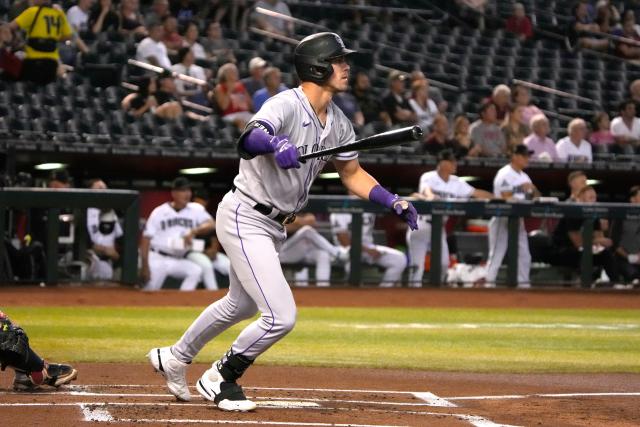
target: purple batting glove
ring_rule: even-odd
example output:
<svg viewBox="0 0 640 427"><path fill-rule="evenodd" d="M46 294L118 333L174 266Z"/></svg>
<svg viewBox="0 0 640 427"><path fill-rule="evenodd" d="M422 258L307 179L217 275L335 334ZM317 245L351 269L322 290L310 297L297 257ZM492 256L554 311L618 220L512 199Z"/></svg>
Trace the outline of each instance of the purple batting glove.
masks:
<svg viewBox="0 0 640 427"><path fill-rule="evenodd" d="M280 168L285 169L296 168L300 168L300 164L298 159L299 155L296 147L289 142L288 136L284 135L273 137L271 143L275 149L275 156L276 162Z"/></svg>
<svg viewBox="0 0 640 427"><path fill-rule="evenodd" d="M393 208L394 212L407 223L412 230L418 230L417 219L417 212L414 206L409 202L405 200L399 199L393 203Z"/></svg>

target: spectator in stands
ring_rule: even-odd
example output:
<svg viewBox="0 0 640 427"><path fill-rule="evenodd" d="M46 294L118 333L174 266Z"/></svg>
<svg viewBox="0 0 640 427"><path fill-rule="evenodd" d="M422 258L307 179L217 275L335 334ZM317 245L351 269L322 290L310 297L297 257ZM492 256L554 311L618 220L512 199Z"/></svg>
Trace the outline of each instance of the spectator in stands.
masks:
<svg viewBox="0 0 640 427"><path fill-rule="evenodd" d="M98 0L98 4L92 9L89 19L89 23L91 30L95 35L102 32L115 31L119 30L120 26L120 21L118 13L117 14L113 7L112 0Z"/></svg>
<svg viewBox="0 0 640 427"><path fill-rule="evenodd" d="M183 47L178 52L177 58L178 62L171 67L172 71L206 81L206 74L203 68L195 64L195 56L191 48L187 47ZM175 82L178 96L183 97L192 102L205 106L209 105L206 95L206 87L198 85L178 79Z"/></svg>
<svg viewBox="0 0 640 427"><path fill-rule="evenodd" d="M583 188L587 186L587 177L585 173L581 170L577 170L572 172L568 175L567 182L570 190L570 194L566 202L578 202L578 194Z"/></svg>
<svg viewBox="0 0 640 427"><path fill-rule="evenodd" d="M170 10L172 15L177 18L178 24L182 27L189 23L193 21L197 18L198 8L198 4L191 0L172 0L170 3Z"/></svg>
<svg viewBox="0 0 640 427"><path fill-rule="evenodd" d="M178 49L183 45L183 40L182 36L178 33L178 22L176 18L170 15L163 20L163 25L164 31L162 40L166 47L168 52L172 55L176 54Z"/></svg>
<svg viewBox="0 0 640 427"><path fill-rule="evenodd" d="M197 23L191 20L186 26L184 31L183 42L183 47L189 47L193 54L195 59L198 60L206 59L207 55L203 46L198 42L199 36L199 32Z"/></svg>
<svg viewBox="0 0 640 427"><path fill-rule="evenodd" d="M45 85L56 80L58 73L58 64L59 58L58 43L70 39L73 31L67 21L65 13L61 9L52 7L49 0L33 0L33 6L27 9L8 25L12 31L22 30L26 32L25 57L23 61L21 79L40 85ZM57 25L51 26L52 21Z"/></svg>
<svg viewBox="0 0 640 427"><path fill-rule="evenodd" d="M66 169L58 169L52 171L49 176L47 187L51 189L67 189L72 187L72 179L69 173Z"/></svg>
<svg viewBox="0 0 640 427"><path fill-rule="evenodd" d="M616 246L615 251L618 271L623 277L627 283L640 280L640 219L625 219L615 223L614 228L616 230L613 234L615 235L614 241ZM636 205L640 205L640 186L635 186L630 189L629 196L630 203Z"/></svg>
<svg viewBox="0 0 640 427"><path fill-rule="evenodd" d="M549 122L545 115L539 114L533 117L530 122L531 134L524 139L524 143L532 152L531 159L535 161L554 162L560 160L559 159L554 141L548 137L550 130Z"/></svg>
<svg viewBox="0 0 640 427"><path fill-rule="evenodd" d="M412 95L408 102L410 106L417 118L417 122L425 134L426 134L430 131L435 117L438 113L438 109L434 101L429 98L429 84L426 79L421 81L417 81L412 84Z"/></svg>
<svg viewBox="0 0 640 427"><path fill-rule="evenodd" d="M630 95L630 99L635 103L636 107L636 112L640 110L640 79L636 79L630 84L629 89Z"/></svg>
<svg viewBox="0 0 640 427"><path fill-rule="evenodd" d="M77 32L85 31L88 29L89 21L89 15L91 8L93 4L93 0L78 0L77 4L71 7L66 13L68 21L72 28Z"/></svg>
<svg viewBox="0 0 640 427"><path fill-rule="evenodd" d="M145 18L144 23L146 28L149 28L153 25L157 24L161 24L166 17L170 15L169 4L169 0L154 0L150 11L147 12Z"/></svg>
<svg viewBox="0 0 640 427"><path fill-rule="evenodd" d="M363 71L356 72L352 86L352 93L358 103L359 108L363 115L365 124L382 123L386 123L390 125L391 121L387 113L383 109L379 99L372 91L369 75Z"/></svg>
<svg viewBox="0 0 640 427"><path fill-rule="evenodd" d="M333 96L332 100L351 122L357 132L365 125L364 116L354 95L350 92L339 92Z"/></svg>
<svg viewBox="0 0 640 427"><path fill-rule="evenodd" d="M481 105L479 112L479 119L471 124L469 131L473 145L479 147L479 155L483 157L502 157L507 155L507 148L505 138L500 128L497 124L496 109L494 102L486 102Z"/></svg>
<svg viewBox="0 0 640 427"><path fill-rule="evenodd" d="M12 81L20 79L22 66L22 61L16 53L22 49L22 41L17 37L14 36L8 24L0 24L0 79Z"/></svg>
<svg viewBox="0 0 640 427"><path fill-rule="evenodd" d="M258 112L266 100L279 93L288 89L282 82L281 71L276 67L268 67L264 72L264 77L265 87L255 92L253 96L253 103L254 111Z"/></svg>
<svg viewBox="0 0 640 427"><path fill-rule="evenodd" d="M228 62L235 63L237 62L232 50L229 46L229 41L224 39L222 29L218 22L210 22L207 28L207 36L201 40L202 45L206 53L206 58L219 64L223 64Z"/></svg>
<svg viewBox="0 0 640 427"><path fill-rule="evenodd" d="M496 86L493 90L491 98L489 101L491 101L495 104L497 116L497 120L500 122L504 121L509 113L510 109L510 105L511 89L507 85L501 84Z"/></svg>
<svg viewBox="0 0 640 427"><path fill-rule="evenodd" d="M589 142L591 143L593 151L604 152L608 152L612 144L614 144L614 137L610 129L610 123L609 116L605 111L600 111L595 114L592 120L592 128L593 130L589 137Z"/></svg>
<svg viewBox="0 0 640 427"><path fill-rule="evenodd" d="M526 15L524 5L521 3L515 3L513 7L513 14L507 19L505 27L508 32L515 33L521 41L525 41L533 36L533 29L531 21Z"/></svg>
<svg viewBox="0 0 640 427"><path fill-rule="evenodd" d="M593 21L593 19L589 14L587 1L580 0L574 8L573 19L569 25L568 34L568 38L571 46L581 48L586 48L604 51L608 49L609 43L609 39L598 36L602 31L599 25Z"/></svg>
<svg viewBox="0 0 640 427"><path fill-rule="evenodd" d="M91 248L88 252L90 264L87 273L89 280L113 280L113 263L119 261L120 255L116 247L116 239L123 235L123 231L118 221L118 217L113 209L109 209L87 208L87 226L88 232L91 242ZM89 188L95 190L104 190L108 188L102 179L95 179L90 182Z"/></svg>
<svg viewBox="0 0 640 427"><path fill-rule="evenodd" d="M162 24L153 24L149 29L149 35L138 44L136 55L136 59L142 61L150 63L167 69L171 69L171 62L168 57L167 48L162 41L164 34L164 28Z"/></svg>
<svg viewBox="0 0 640 427"><path fill-rule="evenodd" d="M152 107L156 107L157 103L154 96L157 88L157 83L154 77L143 77L138 83L138 88L137 92L127 95L121 102L122 109L130 114L134 117L141 117L145 112L149 111Z"/></svg>
<svg viewBox="0 0 640 427"><path fill-rule="evenodd" d="M287 264L302 263L315 266L316 287L330 287L331 264L332 260L338 260L344 263L349 260L349 247L336 246L331 243L315 229L316 223L315 214L306 213L297 216L294 222L286 225L287 239L283 244L279 252L280 261ZM298 286L308 286L308 268L304 268L295 274L295 281Z"/></svg>
<svg viewBox="0 0 640 427"><path fill-rule="evenodd" d="M257 90L264 88L264 72L268 63L263 59L259 57L253 57L249 62L248 69L249 67L249 76L242 79L242 83L246 89L250 96L253 96Z"/></svg>
<svg viewBox="0 0 640 427"><path fill-rule="evenodd" d="M142 35L146 35L148 30L144 27L142 18L139 12L139 0L122 0L119 11L120 19L120 31L126 35L132 33Z"/></svg>
<svg viewBox="0 0 640 427"><path fill-rule="evenodd" d="M529 127L522 122L522 115L523 107L519 106L509 106L507 115L503 121L501 127L507 146L507 151L511 152L515 146L523 144L525 138L529 133Z"/></svg>
<svg viewBox="0 0 640 427"><path fill-rule="evenodd" d="M631 42L619 41L616 45L616 50L619 55L627 59L640 59L640 35L637 30L636 25L635 17L625 14L625 18L623 22L621 30L615 31L613 34L635 42Z"/></svg>
<svg viewBox="0 0 640 427"><path fill-rule="evenodd" d="M552 239L553 243L551 261L552 265L562 265L578 269L581 261L583 248L582 231L584 221L593 221L593 265L604 269L611 282L617 282L618 276L613 256L612 239L605 237L601 227L601 222L597 219L588 219L563 217L554 230ZM597 195L595 189L590 186L586 186L577 193L577 202L593 204L597 202ZM594 279L600 277L599 269L594 270Z"/></svg>
<svg viewBox="0 0 640 427"><path fill-rule="evenodd" d="M281 35L287 36L293 34L294 28L293 22L276 17L265 15L254 11L252 18L258 28ZM255 3L255 8L261 8L288 16L292 16L287 4L281 0L260 0Z"/></svg>
<svg viewBox="0 0 640 427"><path fill-rule="evenodd" d="M568 135L557 142L556 148L559 160L563 161L579 163L592 163L592 149L590 144L585 139L587 132L587 127L585 121L579 118L576 118L571 121L567 127Z"/></svg>
<svg viewBox="0 0 640 427"><path fill-rule="evenodd" d="M467 156L468 157L477 157L480 152L480 147L474 145L469 132L470 126L470 122L465 114L459 114L455 116L453 124L453 141L456 146L455 155L459 158Z"/></svg>
<svg viewBox="0 0 640 427"><path fill-rule="evenodd" d="M251 112L252 108L252 103L250 95L245 87L238 77L238 69L234 64L228 63L218 69L217 78L218 83L213 93L209 95L214 98L224 121L235 125L241 132L253 115Z"/></svg>
<svg viewBox="0 0 640 427"><path fill-rule="evenodd" d="M619 116L614 118L611 124L611 133L614 137L615 143L610 149L611 152L617 154L633 154L634 148L640 140L640 120L636 115L636 108L635 103L631 100L624 100L619 107Z"/></svg>
<svg viewBox="0 0 640 427"><path fill-rule="evenodd" d="M544 114L538 107L531 103L531 98L529 89L527 87L520 85L515 85L512 90L511 94L512 98L512 102L514 105L521 106L524 108L522 112L522 122L526 124L530 123L532 117L537 114Z"/></svg>
<svg viewBox="0 0 640 427"><path fill-rule="evenodd" d="M178 100L179 96L175 82L172 76L168 74L163 74L158 77L158 88L154 95L157 105L153 113L157 116L166 119L175 119L179 117L183 114L182 106Z"/></svg>
<svg viewBox="0 0 640 427"><path fill-rule="evenodd" d="M449 138L449 123L447 118L444 114L437 113L434 119L431 133L427 135L425 141L421 147L423 152L427 153L434 156L438 156L438 153L446 149L450 150L455 153L459 153L459 146L455 141Z"/></svg>
<svg viewBox="0 0 640 427"><path fill-rule="evenodd" d="M448 106L447 100L445 101L441 91L439 88L429 84L428 88L429 98L435 102L438 108L439 112L443 113L447 110ZM424 73L420 70L415 70L411 72L410 76L411 88L413 85L416 81L425 81L429 82Z"/></svg>
<svg viewBox="0 0 640 427"><path fill-rule="evenodd" d="M417 116L413 111L407 99L404 98L406 75L398 70L392 70L389 75L389 91L382 101L384 108L391 119L392 125L412 125L417 123Z"/></svg>
<svg viewBox="0 0 640 427"><path fill-rule="evenodd" d="M608 0L599 0L596 6L596 14L595 23L599 25L601 32L608 33L615 28L619 26L620 20L620 14L616 7Z"/></svg>

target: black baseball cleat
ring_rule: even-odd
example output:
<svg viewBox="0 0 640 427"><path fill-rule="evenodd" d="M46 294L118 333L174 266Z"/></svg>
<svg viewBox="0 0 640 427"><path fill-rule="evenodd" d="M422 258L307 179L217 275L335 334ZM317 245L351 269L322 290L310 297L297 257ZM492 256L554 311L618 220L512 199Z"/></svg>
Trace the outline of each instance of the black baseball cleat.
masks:
<svg viewBox="0 0 640 427"><path fill-rule="evenodd" d="M41 379L34 382L31 376L21 371L15 371L15 375L13 383L13 389L16 391L33 391L42 390L44 386L52 387L56 388L69 383L77 378L77 370L72 367L73 366L62 364L47 364L41 374L33 377Z"/></svg>
<svg viewBox="0 0 640 427"><path fill-rule="evenodd" d="M196 383L196 389L206 400L213 401L219 409L226 411L232 411L245 412L254 410L257 407L255 403L247 399L241 387L234 381L225 381L219 371L218 364L221 362L217 361L209 370L208 369Z"/></svg>

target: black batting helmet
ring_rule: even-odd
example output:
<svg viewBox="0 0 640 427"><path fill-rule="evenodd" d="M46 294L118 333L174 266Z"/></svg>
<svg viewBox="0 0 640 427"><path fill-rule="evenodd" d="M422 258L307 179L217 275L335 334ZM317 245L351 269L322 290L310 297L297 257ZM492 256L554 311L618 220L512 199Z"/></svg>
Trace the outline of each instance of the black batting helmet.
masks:
<svg viewBox="0 0 640 427"><path fill-rule="evenodd" d="M310 81L320 85L324 84L332 74L333 68L330 60L357 52L346 48L343 41L337 34L329 32L322 32L306 37L301 41L297 45L294 52L294 62L297 74L301 81Z"/></svg>

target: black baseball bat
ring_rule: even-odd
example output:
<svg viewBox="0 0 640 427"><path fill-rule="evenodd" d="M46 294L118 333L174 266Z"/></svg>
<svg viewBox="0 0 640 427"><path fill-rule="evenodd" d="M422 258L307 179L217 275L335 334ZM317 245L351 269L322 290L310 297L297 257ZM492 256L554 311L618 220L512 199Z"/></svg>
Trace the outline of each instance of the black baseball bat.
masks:
<svg viewBox="0 0 640 427"><path fill-rule="evenodd" d="M337 154L346 152L368 150L397 145L410 141L416 141L421 139L423 135L422 129L416 125L374 135L357 140L351 143L306 154L300 156L299 160L304 162L306 160L333 154Z"/></svg>

